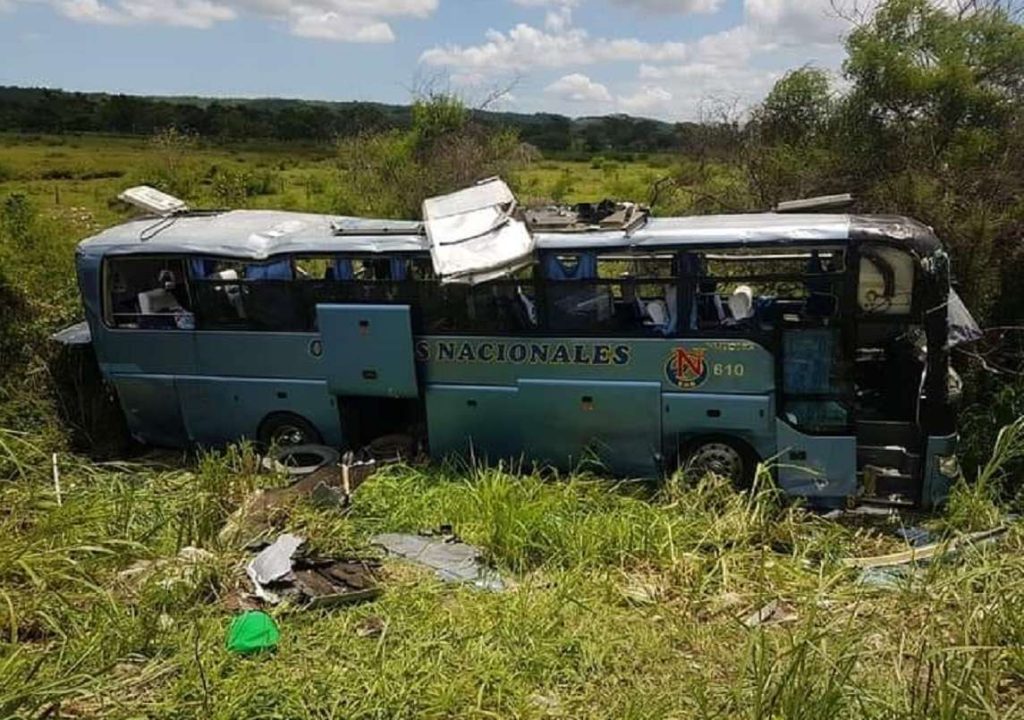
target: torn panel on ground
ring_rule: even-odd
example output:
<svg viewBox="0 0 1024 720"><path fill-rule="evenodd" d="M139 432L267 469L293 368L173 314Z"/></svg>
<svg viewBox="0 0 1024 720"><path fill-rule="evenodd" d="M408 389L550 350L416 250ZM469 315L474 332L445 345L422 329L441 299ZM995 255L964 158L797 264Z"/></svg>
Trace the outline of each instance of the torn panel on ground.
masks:
<svg viewBox="0 0 1024 720"><path fill-rule="evenodd" d="M483 563L480 550L451 536L431 536L400 533L385 533L372 538L372 543L381 546L389 553L435 570L436 575L446 582L470 583L479 588L494 591L506 590L506 584L502 577Z"/></svg>

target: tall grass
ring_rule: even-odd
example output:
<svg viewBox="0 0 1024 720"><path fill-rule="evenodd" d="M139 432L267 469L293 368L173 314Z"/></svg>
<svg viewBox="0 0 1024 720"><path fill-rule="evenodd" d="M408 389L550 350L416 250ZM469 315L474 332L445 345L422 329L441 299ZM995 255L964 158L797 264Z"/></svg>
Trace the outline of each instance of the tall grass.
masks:
<svg viewBox="0 0 1024 720"><path fill-rule="evenodd" d="M1024 537L1015 526L1001 547L968 548L956 562L940 563L894 591L867 587L833 558L874 551L887 540L822 520L779 498L767 479L741 495L714 478L676 478L661 489L586 475L511 474L501 469L387 467L359 490L348 514L299 504L285 525L326 551L368 553L368 537L383 531L416 531L449 524L512 581L513 589L500 594L444 585L430 573L398 562L386 565L384 597L367 605L324 613L275 612L285 635L277 655L244 660L225 653L222 642L244 554L218 544L217 529L249 490L280 481L258 473L248 448L199 456L185 465L95 464L62 453L63 504L55 503L47 454L31 436L4 431L0 509L0 716L50 713L115 717L612 717L893 718L1012 716L1021 710L1015 684L1023 676ZM785 621L748 628L740 620L771 601L785 607ZM174 558L188 544L204 547L212 556L193 569ZM364 638L367 622L380 630Z"/></svg>

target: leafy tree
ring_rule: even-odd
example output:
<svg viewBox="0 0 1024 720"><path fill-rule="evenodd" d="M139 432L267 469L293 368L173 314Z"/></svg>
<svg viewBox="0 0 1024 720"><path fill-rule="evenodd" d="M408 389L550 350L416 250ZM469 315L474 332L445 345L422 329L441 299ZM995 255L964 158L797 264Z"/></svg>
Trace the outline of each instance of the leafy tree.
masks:
<svg viewBox="0 0 1024 720"><path fill-rule="evenodd" d="M801 143L815 140L817 135L826 129L832 108L832 99L828 77L825 71L812 67L804 67L790 72L777 82L755 113L754 122L767 142Z"/></svg>

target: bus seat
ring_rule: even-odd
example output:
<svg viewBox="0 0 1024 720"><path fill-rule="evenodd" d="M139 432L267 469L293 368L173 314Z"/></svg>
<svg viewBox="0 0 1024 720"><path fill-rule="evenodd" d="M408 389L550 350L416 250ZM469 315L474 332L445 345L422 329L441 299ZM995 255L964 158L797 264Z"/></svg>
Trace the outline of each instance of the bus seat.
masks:
<svg viewBox="0 0 1024 720"><path fill-rule="evenodd" d="M172 312L182 309L178 301L170 291L161 288L145 291L138 293L137 297L139 305L139 310L142 315L151 315Z"/></svg>
<svg viewBox="0 0 1024 720"><path fill-rule="evenodd" d="M399 282L407 279L407 261L402 258L392 258L390 261L390 280Z"/></svg>
<svg viewBox="0 0 1024 720"><path fill-rule="evenodd" d="M289 280L293 279L291 260L285 259L270 263L252 264L246 266L245 271L246 280Z"/></svg>
<svg viewBox="0 0 1024 720"><path fill-rule="evenodd" d="M544 264L545 275L548 279L559 280L585 280L597 278L597 259L594 253L583 252L578 254L574 263L563 263L561 259L553 253L546 256Z"/></svg>
<svg viewBox="0 0 1024 720"><path fill-rule="evenodd" d="M808 292L808 296L805 305L805 313L811 317L828 317L833 315L838 301L832 291L831 282L826 277L821 277L826 271L823 263L816 249L811 255L805 268L805 272L808 276L805 280L805 286Z"/></svg>
<svg viewBox="0 0 1024 720"><path fill-rule="evenodd" d="M753 291L748 285L739 285L728 299L728 306L734 322L741 322L753 316L754 312Z"/></svg>
<svg viewBox="0 0 1024 720"><path fill-rule="evenodd" d="M538 323L538 315L536 305L533 299L529 298L523 291L521 287L517 285L516 289L518 300L524 311L527 319L531 326L536 326Z"/></svg>
<svg viewBox="0 0 1024 720"><path fill-rule="evenodd" d="M240 319L244 319L246 314L241 295L241 290L238 284L231 285L215 286L214 291L223 292L225 298ZM238 281L238 272L234 269L227 269L219 272L213 273L210 277L214 279L228 281Z"/></svg>
<svg viewBox="0 0 1024 720"><path fill-rule="evenodd" d="M665 301L668 315L668 319L664 329L665 334L671 334L676 332L678 321L678 292L676 286L671 286L666 291Z"/></svg>
<svg viewBox="0 0 1024 720"><path fill-rule="evenodd" d="M203 258L196 258L194 257L189 260L190 269L194 279L205 279L211 276L214 265L214 261Z"/></svg>
<svg viewBox="0 0 1024 720"><path fill-rule="evenodd" d="M700 326L721 325L726 319L726 313L721 298L717 292L717 283L712 280L702 280L699 284L697 296L698 322Z"/></svg>
<svg viewBox="0 0 1024 720"><path fill-rule="evenodd" d="M328 268L328 273L325 273L325 279L332 280L350 280L354 279L354 271L352 261L347 258L337 258L334 262L332 266Z"/></svg>
<svg viewBox="0 0 1024 720"><path fill-rule="evenodd" d="M645 314L651 324L660 328L664 328L668 325L669 319L669 314L667 305L664 300L656 299L646 303L644 308Z"/></svg>

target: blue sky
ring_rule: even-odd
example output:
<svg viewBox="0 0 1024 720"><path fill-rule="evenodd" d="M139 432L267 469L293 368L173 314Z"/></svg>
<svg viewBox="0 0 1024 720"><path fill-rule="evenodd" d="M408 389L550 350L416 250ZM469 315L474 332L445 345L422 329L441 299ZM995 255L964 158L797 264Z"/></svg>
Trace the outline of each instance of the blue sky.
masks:
<svg viewBox="0 0 1024 720"><path fill-rule="evenodd" d="M33 85L92 91L258 97L266 96L408 102L412 88L427 83L457 91L473 104L507 88L494 106L517 111L555 111L575 116L621 112L673 120L690 119L722 109L739 110L759 100L784 71L807 63L838 71L843 57L841 37L847 26L824 0L0 0L0 84Z"/></svg>

